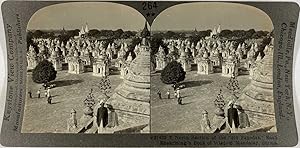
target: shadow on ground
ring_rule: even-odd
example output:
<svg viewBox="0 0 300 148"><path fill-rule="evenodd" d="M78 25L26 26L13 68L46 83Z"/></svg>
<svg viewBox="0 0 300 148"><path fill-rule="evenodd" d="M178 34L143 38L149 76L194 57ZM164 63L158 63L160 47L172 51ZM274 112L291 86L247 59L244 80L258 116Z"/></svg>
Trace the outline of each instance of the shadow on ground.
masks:
<svg viewBox="0 0 300 148"><path fill-rule="evenodd" d="M180 84L185 85L185 88L190 88L200 86L207 84L209 84L213 82L214 81L208 80L203 80L199 81L189 81L183 82Z"/></svg>
<svg viewBox="0 0 300 148"><path fill-rule="evenodd" d="M73 85L76 84L81 83L84 81L82 80L65 80L61 81L55 81L51 84L55 84L57 86L55 87L60 87Z"/></svg>

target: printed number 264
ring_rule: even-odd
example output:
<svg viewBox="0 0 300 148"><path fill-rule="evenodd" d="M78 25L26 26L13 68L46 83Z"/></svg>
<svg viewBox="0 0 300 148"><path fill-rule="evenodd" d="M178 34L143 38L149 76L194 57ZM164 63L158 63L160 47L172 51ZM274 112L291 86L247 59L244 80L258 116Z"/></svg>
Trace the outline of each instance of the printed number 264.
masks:
<svg viewBox="0 0 300 148"><path fill-rule="evenodd" d="M150 10L156 8L157 8L157 6L156 2L144 2L142 3L143 7L143 10Z"/></svg>

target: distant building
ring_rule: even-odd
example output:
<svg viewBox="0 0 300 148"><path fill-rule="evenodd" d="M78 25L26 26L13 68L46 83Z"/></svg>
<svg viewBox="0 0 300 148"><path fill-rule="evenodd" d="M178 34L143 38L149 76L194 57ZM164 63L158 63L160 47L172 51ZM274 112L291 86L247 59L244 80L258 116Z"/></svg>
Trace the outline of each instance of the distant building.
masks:
<svg viewBox="0 0 300 148"><path fill-rule="evenodd" d="M200 74L207 75L213 73L213 66L210 59L209 59L207 51L206 53L205 51L202 57L198 57L197 62L197 73Z"/></svg>
<svg viewBox="0 0 300 148"><path fill-rule="evenodd" d="M104 52L101 54L96 58L95 59L93 66L93 75L97 76L104 77L109 75L108 58L106 54Z"/></svg>
<svg viewBox="0 0 300 148"><path fill-rule="evenodd" d="M229 55L228 59L223 62L222 67L222 76L228 77L232 77L233 75L237 76L238 74L238 68L236 64L235 57L231 55Z"/></svg>
<svg viewBox="0 0 300 148"><path fill-rule="evenodd" d="M38 63L38 57L36 52L35 51L34 47L30 45L29 48L29 50L27 54L27 68L28 70L33 69L35 68Z"/></svg>
<svg viewBox="0 0 300 148"><path fill-rule="evenodd" d="M54 51L53 48L51 54L51 55L49 59L48 59L53 65L56 71L58 71L62 70L62 63L60 59L61 59L58 54L59 50L57 46Z"/></svg>
<svg viewBox="0 0 300 148"><path fill-rule="evenodd" d="M89 28L87 22L85 26L85 28L83 25L79 33L79 35L74 37L75 38L85 38L87 35L89 31Z"/></svg>
<svg viewBox="0 0 300 148"><path fill-rule="evenodd" d="M157 54L156 55L156 70L160 70L164 69L164 68L167 64L167 60L166 55L163 48L160 46Z"/></svg>
<svg viewBox="0 0 300 148"><path fill-rule="evenodd" d="M68 72L74 74L80 74L84 72L84 65L83 61L79 58L78 51L76 50L74 51L74 55L73 57L69 57L68 60Z"/></svg>

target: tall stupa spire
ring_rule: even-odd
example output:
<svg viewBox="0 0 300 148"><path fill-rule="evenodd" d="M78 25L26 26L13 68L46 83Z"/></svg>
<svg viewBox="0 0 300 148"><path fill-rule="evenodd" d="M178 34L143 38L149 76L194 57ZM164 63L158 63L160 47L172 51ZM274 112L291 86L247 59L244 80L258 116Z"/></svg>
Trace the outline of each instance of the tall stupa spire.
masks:
<svg viewBox="0 0 300 148"><path fill-rule="evenodd" d="M143 31L142 29L141 36L142 38L146 38L150 36L150 32L148 28L147 21L145 21L145 25Z"/></svg>
<svg viewBox="0 0 300 148"><path fill-rule="evenodd" d="M220 32L221 34L222 29L221 31L221 27L219 23L217 30L218 35Z"/></svg>
<svg viewBox="0 0 300 148"><path fill-rule="evenodd" d="M136 57L130 64L128 67L128 73L124 76L124 80L115 90L115 92L111 98L107 102L113 106L118 114L121 120L125 120L128 126L122 127L123 128L128 128L144 126L143 127L149 126L150 118L150 45L147 43L146 38L143 38L143 42L139 48L139 53Z"/></svg>
<svg viewBox="0 0 300 148"><path fill-rule="evenodd" d="M88 23L86 21L85 30L84 29L85 33L88 33L89 32Z"/></svg>

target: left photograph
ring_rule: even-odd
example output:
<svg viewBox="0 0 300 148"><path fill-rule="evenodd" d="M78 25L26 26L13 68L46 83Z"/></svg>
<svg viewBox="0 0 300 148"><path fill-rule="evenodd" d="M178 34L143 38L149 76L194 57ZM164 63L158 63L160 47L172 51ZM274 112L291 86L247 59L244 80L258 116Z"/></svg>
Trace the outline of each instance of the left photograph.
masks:
<svg viewBox="0 0 300 148"><path fill-rule="evenodd" d="M24 110L22 126L22 133L91 133L95 134L108 133L149 133L150 111L150 45L148 41L150 35L148 24L143 16L136 10L128 6L120 4L107 2L74 2L53 5L45 7L36 12L31 18L27 26L27 75L25 109Z"/></svg>

